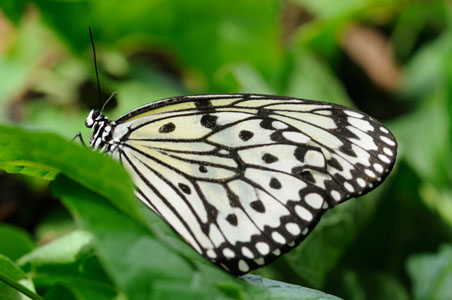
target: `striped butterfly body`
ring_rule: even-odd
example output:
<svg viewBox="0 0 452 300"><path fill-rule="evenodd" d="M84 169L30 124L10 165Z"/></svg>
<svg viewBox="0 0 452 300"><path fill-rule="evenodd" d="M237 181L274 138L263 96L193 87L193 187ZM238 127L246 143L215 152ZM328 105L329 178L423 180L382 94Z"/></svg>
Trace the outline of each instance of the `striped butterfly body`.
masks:
<svg viewBox="0 0 452 300"><path fill-rule="evenodd" d="M268 264L297 245L311 232L323 213L328 209L350 198L359 196L377 187L389 173L395 161L397 146L395 139L388 129L377 121L361 112L334 104L286 97L251 94L227 94L187 96L166 99L142 106L111 122L98 110L92 110L84 124L91 129L90 146L108 154L121 162L131 175L136 187L135 193L140 200L161 217L190 245L205 258L233 274L239 275Z"/></svg>

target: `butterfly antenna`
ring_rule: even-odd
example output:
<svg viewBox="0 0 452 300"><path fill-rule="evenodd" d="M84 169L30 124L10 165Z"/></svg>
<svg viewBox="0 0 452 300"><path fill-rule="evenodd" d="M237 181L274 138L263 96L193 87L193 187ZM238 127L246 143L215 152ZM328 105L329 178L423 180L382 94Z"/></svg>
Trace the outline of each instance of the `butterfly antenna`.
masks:
<svg viewBox="0 0 452 300"><path fill-rule="evenodd" d="M110 100L114 98L115 95L116 97L117 93L118 92L113 92L107 100L106 100L101 109L101 111L102 113L105 107L109 102Z"/></svg>
<svg viewBox="0 0 452 300"><path fill-rule="evenodd" d="M93 57L95 69L96 76L97 82L98 91L99 101L100 106L102 105L101 94L100 83L98 73L97 63L95 47L92 32L91 28L89 25L89 30L92 47L93 53ZM113 95L110 97L111 98ZM104 105L105 107L105 104Z"/></svg>

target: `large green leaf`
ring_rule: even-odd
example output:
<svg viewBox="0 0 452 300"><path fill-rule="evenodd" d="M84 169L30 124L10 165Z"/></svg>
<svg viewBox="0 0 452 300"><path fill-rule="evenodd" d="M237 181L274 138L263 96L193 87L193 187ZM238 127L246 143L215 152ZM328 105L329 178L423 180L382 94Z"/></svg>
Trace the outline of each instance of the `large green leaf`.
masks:
<svg viewBox="0 0 452 300"><path fill-rule="evenodd" d="M52 179L58 173L62 173L106 197L121 209L138 220L142 218L138 208L137 202L133 194L133 185L128 175L120 165L106 156L76 145L56 135L47 133L28 131L0 124L0 167L8 172L37 176Z"/></svg>

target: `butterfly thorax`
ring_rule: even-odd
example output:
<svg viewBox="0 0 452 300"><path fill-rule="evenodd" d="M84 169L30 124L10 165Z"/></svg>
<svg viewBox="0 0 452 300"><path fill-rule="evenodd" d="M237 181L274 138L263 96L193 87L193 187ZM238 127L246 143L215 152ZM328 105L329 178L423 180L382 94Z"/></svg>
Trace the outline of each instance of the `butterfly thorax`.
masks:
<svg viewBox="0 0 452 300"><path fill-rule="evenodd" d="M85 127L91 128L90 139L90 147L96 150L100 150L102 152L108 152L112 145L116 144L113 138L113 133L116 125L115 122L111 121L104 115L98 110L92 110L88 116L85 121Z"/></svg>

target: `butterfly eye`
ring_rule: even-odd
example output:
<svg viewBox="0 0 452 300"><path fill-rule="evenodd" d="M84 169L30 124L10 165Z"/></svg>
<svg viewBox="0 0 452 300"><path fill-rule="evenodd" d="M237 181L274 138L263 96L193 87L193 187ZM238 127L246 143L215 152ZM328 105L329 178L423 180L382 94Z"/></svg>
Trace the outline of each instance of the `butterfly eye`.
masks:
<svg viewBox="0 0 452 300"><path fill-rule="evenodd" d="M98 110L93 110L92 115L93 120L95 120L99 117L100 113L100 111Z"/></svg>
<svg viewBox="0 0 452 300"><path fill-rule="evenodd" d="M99 110L91 110L91 111L86 120L85 121L85 126L89 128L91 128L94 124L96 120L100 115L101 114Z"/></svg>

